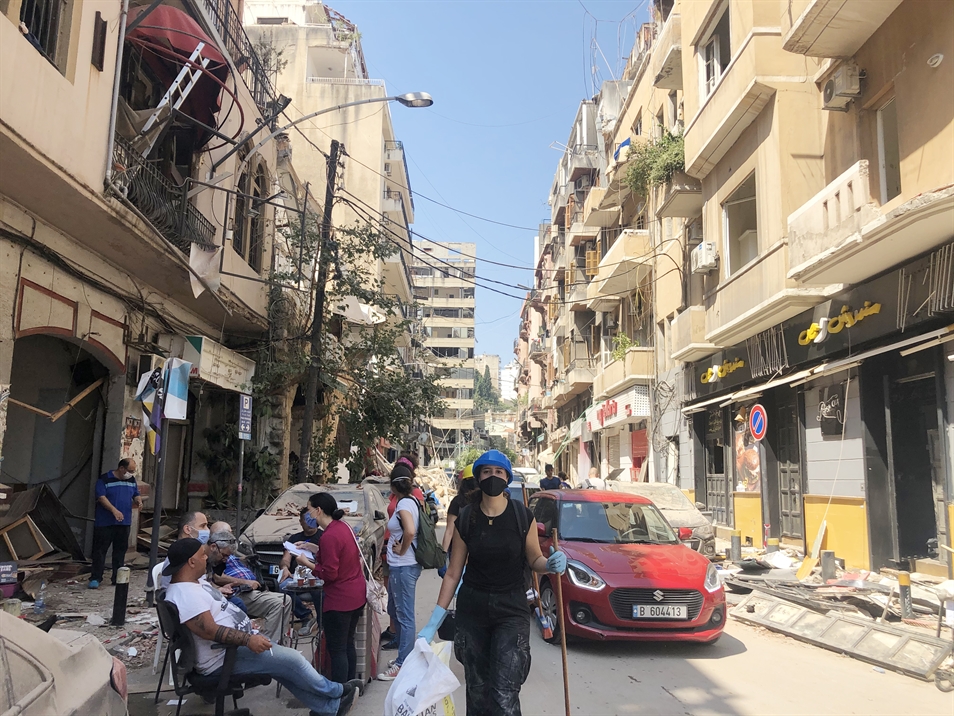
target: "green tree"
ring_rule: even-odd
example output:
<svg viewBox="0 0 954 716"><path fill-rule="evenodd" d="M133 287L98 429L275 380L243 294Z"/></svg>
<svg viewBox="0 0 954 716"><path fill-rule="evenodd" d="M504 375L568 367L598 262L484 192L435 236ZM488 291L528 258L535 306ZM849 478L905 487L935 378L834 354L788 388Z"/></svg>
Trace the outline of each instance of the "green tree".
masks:
<svg viewBox="0 0 954 716"><path fill-rule="evenodd" d="M499 403L499 395L493 386L489 366L487 364L484 369L483 373L477 372L475 376L474 397L475 411L482 412L488 409L495 409Z"/></svg>

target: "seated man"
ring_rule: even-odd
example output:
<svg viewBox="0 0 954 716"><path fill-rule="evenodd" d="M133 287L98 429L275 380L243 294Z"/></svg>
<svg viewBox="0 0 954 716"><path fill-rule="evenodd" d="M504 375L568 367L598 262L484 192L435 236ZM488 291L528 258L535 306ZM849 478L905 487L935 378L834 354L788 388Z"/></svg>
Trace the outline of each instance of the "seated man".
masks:
<svg viewBox="0 0 954 716"><path fill-rule="evenodd" d="M283 629L290 621L291 613L291 602L279 593L263 591L253 572L247 568L235 554L237 542L227 523L218 522L212 525L213 529L209 542L209 561L212 567L212 582L220 586L231 586L244 605L248 616L263 620L263 632L276 643L280 643Z"/></svg>
<svg viewBox="0 0 954 716"><path fill-rule="evenodd" d="M307 507L303 507L300 512L301 531L294 533L287 537L285 541L293 544L304 543L318 545L322 533L313 517L311 517ZM302 563L300 558L285 550L280 562L279 589L283 591L289 586L295 584L294 575L296 566ZM294 617L304 624L299 633L303 636L310 633L314 626L315 620L310 610L298 594L291 594Z"/></svg>
<svg viewBox="0 0 954 716"><path fill-rule="evenodd" d="M197 540L187 538L176 541L168 551L169 563L162 572L172 579L164 598L177 607L180 620L194 635L196 647L196 670L202 675L215 675L224 665L225 649L212 649L213 643L239 646L233 673L237 675L246 674L267 675L277 680L309 708L309 716L346 714L351 708L356 690L363 690L363 681L356 679L343 684L327 680L319 674L298 651L275 644L266 636L252 633L248 617L227 603L225 609L200 582L207 569L207 552Z"/></svg>

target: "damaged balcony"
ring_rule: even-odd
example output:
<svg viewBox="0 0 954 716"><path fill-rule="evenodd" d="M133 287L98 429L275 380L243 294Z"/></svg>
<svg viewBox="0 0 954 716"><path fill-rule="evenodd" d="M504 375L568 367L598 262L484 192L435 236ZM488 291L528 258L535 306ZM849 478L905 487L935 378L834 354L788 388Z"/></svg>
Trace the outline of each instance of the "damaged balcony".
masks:
<svg viewBox="0 0 954 716"><path fill-rule="evenodd" d="M853 165L789 217L789 262L788 277L806 285L823 286L836 283L853 284L932 249L949 237L954 223L954 189L947 187L917 195L885 212L872 196L867 159Z"/></svg>
<svg viewBox="0 0 954 716"><path fill-rule="evenodd" d="M689 176L682 172L676 172L670 181L663 185L658 189L660 197L659 208L656 213L657 218L693 218L699 216L702 212L703 204L701 182L697 179Z"/></svg>
<svg viewBox="0 0 954 716"><path fill-rule="evenodd" d="M854 55L858 50L901 4L901 0L791 0L782 12L781 25L783 33L783 47L787 52L822 58L848 58Z"/></svg>
<svg viewBox="0 0 954 716"><path fill-rule="evenodd" d="M653 253L649 231L641 229L623 229L603 253L598 265L598 271L588 287L589 309L604 311L618 302L619 296L633 289L641 283L644 277L652 268L651 262Z"/></svg>
<svg viewBox="0 0 954 716"><path fill-rule="evenodd" d="M654 79L653 83L656 88L682 90L683 86L682 67L681 34L681 15L673 12L667 19L654 44L651 65L651 73Z"/></svg>

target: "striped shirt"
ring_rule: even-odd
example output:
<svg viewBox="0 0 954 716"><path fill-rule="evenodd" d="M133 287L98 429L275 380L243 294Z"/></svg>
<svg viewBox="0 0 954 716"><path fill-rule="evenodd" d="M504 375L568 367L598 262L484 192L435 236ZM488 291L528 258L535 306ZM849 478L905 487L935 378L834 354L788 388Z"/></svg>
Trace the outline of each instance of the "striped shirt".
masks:
<svg viewBox="0 0 954 716"><path fill-rule="evenodd" d="M131 524L132 508L134 498L140 495L136 479L132 476L121 478L111 470L100 477L97 481L95 493L97 500L95 510L95 527L100 527ZM117 521L112 512L99 503L98 499L105 496L111 505L122 513L123 521Z"/></svg>

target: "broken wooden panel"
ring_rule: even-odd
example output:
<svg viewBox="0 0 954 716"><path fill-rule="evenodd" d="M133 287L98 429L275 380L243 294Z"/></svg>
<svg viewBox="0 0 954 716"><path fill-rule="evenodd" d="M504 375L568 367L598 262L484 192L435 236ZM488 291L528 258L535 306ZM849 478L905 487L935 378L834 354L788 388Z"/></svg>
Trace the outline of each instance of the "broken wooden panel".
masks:
<svg viewBox="0 0 954 716"><path fill-rule="evenodd" d="M0 528L0 561L36 559L49 552L53 552L53 547L28 515Z"/></svg>
<svg viewBox="0 0 954 716"><path fill-rule="evenodd" d="M930 680L937 668L952 651L952 643L899 626L871 621L833 611L825 614L775 596L754 591L730 611L730 615L743 622L764 627L822 647L925 680Z"/></svg>

